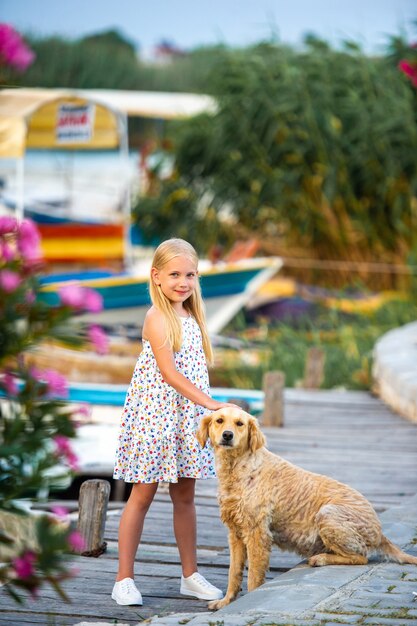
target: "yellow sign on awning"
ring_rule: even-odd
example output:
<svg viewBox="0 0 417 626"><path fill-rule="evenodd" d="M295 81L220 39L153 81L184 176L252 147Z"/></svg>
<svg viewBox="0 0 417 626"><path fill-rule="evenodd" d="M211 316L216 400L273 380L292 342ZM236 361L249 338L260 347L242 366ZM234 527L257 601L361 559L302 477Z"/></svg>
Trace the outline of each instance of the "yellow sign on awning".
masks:
<svg viewBox="0 0 417 626"><path fill-rule="evenodd" d="M24 156L26 148L88 149L114 149L120 145L118 113L104 105L61 90L24 90L17 89L0 91L0 157L17 158Z"/></svg>
<svg viewBox="0 0 417 626"><path fill-rule="evenodd" d="M116 148L119 144L117 121L116 115L110 110L101 105L93 104L79 98L67 98L58 99L39 108L29 119L27 135L27 147L36 148L66 148L83 149ZM85 111L84 115L87 119L83 123L81 119L83 114L79 115L78 125L74 123L77 116L76 110L80 112ZM72 108L73 114L69 114ZM71 118L73 124L71 129Z"/></svg>

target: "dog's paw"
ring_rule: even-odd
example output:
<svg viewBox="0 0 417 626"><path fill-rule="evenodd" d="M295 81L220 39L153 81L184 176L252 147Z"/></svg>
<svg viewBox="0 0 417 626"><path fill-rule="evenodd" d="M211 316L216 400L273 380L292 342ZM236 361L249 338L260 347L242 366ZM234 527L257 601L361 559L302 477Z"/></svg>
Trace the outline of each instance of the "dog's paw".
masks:
<svg viewBox="0 0 417 626"><path fill-rule="evenodd" d="M220 609L230 603L230 599L226 597L220 600L211 601L208 605L209 610L216 610Z"/></svg>
<svg viewBox="0 0 417 626"><path fill-rule="evenodd" d="M320 555L315 555L309 558L308 562L311 567L318 567L327 565L327 558L325 554L318 554Z"/></svg>

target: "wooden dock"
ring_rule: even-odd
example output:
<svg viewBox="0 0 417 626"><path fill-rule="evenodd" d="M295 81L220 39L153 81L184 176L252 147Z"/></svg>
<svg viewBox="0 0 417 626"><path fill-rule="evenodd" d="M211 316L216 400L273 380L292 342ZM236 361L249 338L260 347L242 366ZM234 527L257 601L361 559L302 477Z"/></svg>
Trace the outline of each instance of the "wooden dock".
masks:
<svg viewBox="0 0 417 626"><path fill-rule="evenodd" d="M352 392L287 390L285 398L285 424L283 428L264 428L269 448L289 460L307 469L332 476L355 487L367 497L379 512L399 503L417 492L417 425L407 421L396 415L377 399L366 393ZM71 600L71 604L64 603L52 589L44 588L36 601L29 599L22 605L17 605L1 588L0 593L0 625L72 626L83 621L135 624L155 614L203 612L207 610L207 602L184 598L179 593L180 566L172 528L172 510L168 494L162 489L157 495L147 516L141 545L137 556L136 579L144 597L144 607L119 607L110 597L117 565L117 532L122 503L110 502L106 526L107 552L98 558L75 557L73 564L79 574L63 585ZM216 480L198 482L196 503L198 522L198 560L200 571L215 585L226 589L228 564L227 532L220 522L216 498ZM269 577L275 577L300 562L299 557L274 549Z"/></svg>

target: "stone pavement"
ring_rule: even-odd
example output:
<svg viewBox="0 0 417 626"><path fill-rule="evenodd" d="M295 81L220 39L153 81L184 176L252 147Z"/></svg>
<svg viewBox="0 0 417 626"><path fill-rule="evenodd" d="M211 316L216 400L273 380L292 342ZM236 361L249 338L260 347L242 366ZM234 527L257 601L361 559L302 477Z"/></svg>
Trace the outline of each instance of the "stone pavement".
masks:
<svg viewBox="0 0 417 626"><path fill-rule="evenodd" d="M408 626L417 626L417 569L416 565L403 565L375 560L364 566L329 566L314 569L302 564L270 581L254 591L241 596L234 602L218 611L195 614L174 614L170 616L155 617L140 623L153 626L263 626L338 626L342 624ZM417 494L399 506L393 507L380 515L385 535L406 551L417 556ZM96 625L104 626L104 622L83 622L76 626Z"/></svg>

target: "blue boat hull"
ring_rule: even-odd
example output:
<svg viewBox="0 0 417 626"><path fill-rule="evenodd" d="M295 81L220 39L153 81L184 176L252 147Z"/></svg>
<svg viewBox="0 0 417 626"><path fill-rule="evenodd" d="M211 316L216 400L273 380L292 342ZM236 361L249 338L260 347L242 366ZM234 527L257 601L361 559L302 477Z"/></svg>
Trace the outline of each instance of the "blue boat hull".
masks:
<svg viewBox="0 0 417 626"><path fill-rule="evenodd" d="M67 399L71 402L78 403L86 403L94 405L121 406L121 408L124 404L128 385L110 385L71 383L69 387L69 395ZM251 412L257 413L263 410L264 397L264 393L259 390L220 388L211 388L211 394L214 399L220 402L224 402L240 400L248 403Z"/></svg>
<svg viewBox="0 0 417 626"><path fill-rule="evenodd" d="M107 276L79 274L67 274L60 276L50 277L44 280L41 295L41 300L52 306L59 305L59 298L58 289L71 280L79 281L83 286L93 288L100 293L103 299L103 308L106 310L110 309L129 308L150 305L147 277L136 278L126 275ZM201 286L204 299L238 294L244 292L249 282L257 276L263 268L256 267L250 268L207 273L201 276Z"/></svg>

